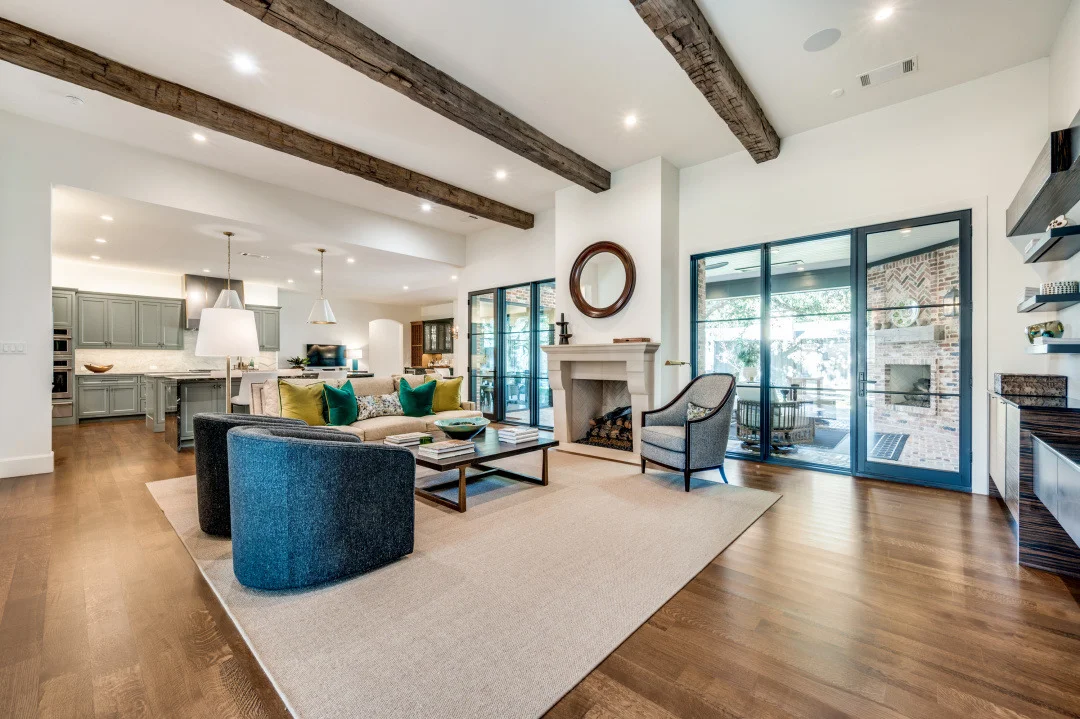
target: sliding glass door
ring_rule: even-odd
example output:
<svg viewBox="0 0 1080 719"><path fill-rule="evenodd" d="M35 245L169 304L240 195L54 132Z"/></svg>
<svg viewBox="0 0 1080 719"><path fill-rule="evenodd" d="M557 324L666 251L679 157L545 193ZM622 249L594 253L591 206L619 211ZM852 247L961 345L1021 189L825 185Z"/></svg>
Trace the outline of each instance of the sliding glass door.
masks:
<svg viewBox="0 0 1080 719"><path fill-rule="evenodd" d="M736 376L736 402L726 449L731 456L964 490L970 489L970 389L971 381L970 316L970 211L964 211L823 235L692 256L692 373L728 372Z"/></svg>
<svg viewBox="0 0 1080 719"><path fill-rule="evenodd" d="M551 429L553 423L552 396L548 379L546 357L540 348L543 344L553 344L555 339L555 280L536 282L469 293L470 336L469 377L470 397L489 419L514 424L537 425Z"/></svg>
<svg viewBox="0 0 1080 719"><path fill-rule="evenodd" d="M858 421L859 474L966 490L970 488L970 212L959 212L859 229L860 291Z"/></svg>

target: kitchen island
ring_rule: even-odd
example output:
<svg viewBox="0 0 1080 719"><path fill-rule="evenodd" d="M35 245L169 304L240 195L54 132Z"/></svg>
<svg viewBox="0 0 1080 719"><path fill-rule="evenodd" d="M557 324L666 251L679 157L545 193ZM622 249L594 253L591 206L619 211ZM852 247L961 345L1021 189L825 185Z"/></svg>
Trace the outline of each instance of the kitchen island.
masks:
<svg viewBox="0 0 1080 719"><path fill-rule="evenodd" d="M193 445L193 415L200 412L226 412L226 379L204 372L149 373L144 377L147 383L146 426L154 432L165 432L165 417L171 404L175 404L177 414L175 443L170 442L179 450ZM231 396L235 396L239 389L241 374L238 370L232 378Z"/></svg>

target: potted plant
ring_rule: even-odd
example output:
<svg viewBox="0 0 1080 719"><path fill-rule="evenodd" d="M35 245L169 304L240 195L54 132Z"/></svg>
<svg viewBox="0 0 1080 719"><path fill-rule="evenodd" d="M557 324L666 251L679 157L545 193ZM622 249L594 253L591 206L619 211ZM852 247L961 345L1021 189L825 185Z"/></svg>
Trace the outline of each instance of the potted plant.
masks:
<svg viewBox="0 0 1080 719"><path fill-rule="evenodd" d="M751 383L755 381L757 377L757 372L760 354L760 350L757 342L752 342L741 346L735 355L742 369L741 372L745 381Z"/></svg>
<svg viewBox="0 0 1080 719"><path fill-rule="evenodd" d="M310 361L307 357L295 356L286 360L289 365L292 369L302 369L308 365Z"/></svg>

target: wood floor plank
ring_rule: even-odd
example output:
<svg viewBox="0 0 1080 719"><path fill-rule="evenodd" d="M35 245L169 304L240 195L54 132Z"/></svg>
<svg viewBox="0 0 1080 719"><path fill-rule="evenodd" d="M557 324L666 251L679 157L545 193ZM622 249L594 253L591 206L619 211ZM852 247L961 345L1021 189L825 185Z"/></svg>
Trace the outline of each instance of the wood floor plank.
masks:
<svg viewBox="0 0 1080 719"><path fill-rule="evenodd" d="M549 717L617 717L868 717L873 718L1080 717L1080 582L1017 566L1011 532L998 499L733 461L726 472L733 483L782 493L784 497L550 710ZM194 473L192 452L178 453L137 419L55 428L55 473L0 481L0 717L286 717L283 704L145 487L145 482Z"/></svg>

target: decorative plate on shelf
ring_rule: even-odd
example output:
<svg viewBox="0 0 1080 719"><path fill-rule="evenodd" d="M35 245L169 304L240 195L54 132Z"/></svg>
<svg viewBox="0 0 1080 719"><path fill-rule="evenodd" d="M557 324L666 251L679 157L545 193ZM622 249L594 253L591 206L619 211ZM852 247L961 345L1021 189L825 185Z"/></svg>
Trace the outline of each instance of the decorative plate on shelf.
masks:
<svg viewBox="0 0 1080 719"><path fill-rule="evenodd" d="M902 302L903 307L892 311L891 316L892 322L894 326L904 328L914 326L917 322L920 310L916 301L909 298Z"/></svg>

